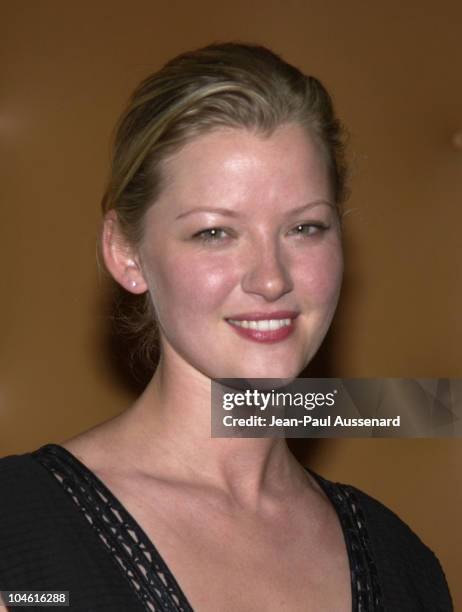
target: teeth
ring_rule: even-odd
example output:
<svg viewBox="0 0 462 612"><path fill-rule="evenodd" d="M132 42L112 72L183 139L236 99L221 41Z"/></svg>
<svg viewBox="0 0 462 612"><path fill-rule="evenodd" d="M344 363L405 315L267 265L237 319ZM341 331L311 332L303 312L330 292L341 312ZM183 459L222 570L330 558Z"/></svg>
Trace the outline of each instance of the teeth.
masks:
<svg viewBox="0 0 462 612"><path fill-rule="evenodd" d="M283 327L289 326L291 323L291 319L277 319L254 321L255 320L250 321L244 320L240 321L229 319L229 322L234 325L248 329L263 331L277 330Z"/></svg>

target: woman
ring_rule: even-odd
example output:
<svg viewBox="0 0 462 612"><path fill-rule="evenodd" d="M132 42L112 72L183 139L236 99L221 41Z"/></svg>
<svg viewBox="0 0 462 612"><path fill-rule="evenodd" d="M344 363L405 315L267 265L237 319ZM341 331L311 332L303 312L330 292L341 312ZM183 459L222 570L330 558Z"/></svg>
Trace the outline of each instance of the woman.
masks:
<svg viewBox="0 0 462 612"><path fill-rule="evenodd" d="M333 317L342 279L340 207L346 193L341 133L327 93L318 80L304 75L265 48L223 43L181 56L141 83L119 125L109 185L104 200L103 255L107 268L118 283L144 301L132 326L140 331L145 352L150 353L159 337L160 359L149 385L134 405L118 417L60 445L48 445L31 454L3 459L0 472L1 489L10 491L0 510L0 588L70 590L71 606L77 610L155 610L244 611L451 610L449 591L437 559L396 515L355 488L332 484L298 465L283 439L210 439L210 380L216 378L295 378L318 350Z"/></svg>

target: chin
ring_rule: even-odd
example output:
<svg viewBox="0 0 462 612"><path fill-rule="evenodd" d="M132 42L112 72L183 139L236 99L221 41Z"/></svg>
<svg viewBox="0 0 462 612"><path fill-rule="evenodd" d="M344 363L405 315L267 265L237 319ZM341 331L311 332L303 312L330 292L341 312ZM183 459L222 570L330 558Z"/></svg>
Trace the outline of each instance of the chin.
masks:
<svg viewBox="0 0 462 612"><path fill-rule="evenodd" d="M244 379L248 387L261 390L266 391L274 390L284 388L291 384L296 378L296 375L291 377L282 377L248 378Z"/></svg>
<svg viewBox="0 0 462 612"><path fill-rule="evenodd" d="M228 371L233 373L227 378L240 378L249 380L254 379L270 379L280 386L287 383L283 381L289 382L295 379L303 369L303 365L293 365L285 363L274 363L270 364L250 364L247 368L244 363L238 368L230 368Z"/></svg>

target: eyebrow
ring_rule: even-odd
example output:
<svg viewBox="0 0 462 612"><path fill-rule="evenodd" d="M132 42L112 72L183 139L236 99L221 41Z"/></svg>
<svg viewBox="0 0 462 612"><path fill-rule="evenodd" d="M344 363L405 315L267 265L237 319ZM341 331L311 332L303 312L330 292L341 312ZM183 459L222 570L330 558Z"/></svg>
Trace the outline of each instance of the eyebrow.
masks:
<svg viewBox="0 0 462 612"><path fill-rule="evenodd" d="M201 212L205 212L224 215L225 216L235 217L239 216L237 212L229 209L218 207L209 208L205 207L199 207L201 208L196 208L185 212L178 215L176 218L177 219L183 218L192 214L200 213Z"/></svg>
<svg viewBox="0 0 462 612"><path fill-rule="evenodd" d="M230 217L238 217L239 213L231 209L219 207L199 207L180 214L176 217L176 220L182 218L189 216L189 215L203 212L215 214L219 214ZM286 212L286 216L289 216L300 213L320 205L326 205L335 210L336 206L331 201L320 199L290 210Z"/></svg>

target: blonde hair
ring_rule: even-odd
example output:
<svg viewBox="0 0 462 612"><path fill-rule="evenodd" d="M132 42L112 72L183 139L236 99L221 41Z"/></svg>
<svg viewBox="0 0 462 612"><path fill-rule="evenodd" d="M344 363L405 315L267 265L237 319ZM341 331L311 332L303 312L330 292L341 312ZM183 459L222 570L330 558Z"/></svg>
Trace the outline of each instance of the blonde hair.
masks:
<svg viewBox="0 0 462 612"><path fill-rule="evenodd" d="M319 143L328 163L334 197L339 209L346 196L345 180L346 172L342 126L335 116L330 96L318 79L306 75L265 47L248 44L224 43L215 44L177 56L161 69L144 80L134 92L117 128L109 180L102 204L104 214L112 209L116 212L120 228L128 242L136 247L142 241L145 213L162 191L163 181L162 165L165 160L194 138L219 127L244 128L268 135L283 124L296 123L304 126ZM157 346L157 329L154 309L148 292L135 301L131 313L123 318L126 328L139 337L138 350L142 354L144 362L155 365Z"/></svg>

